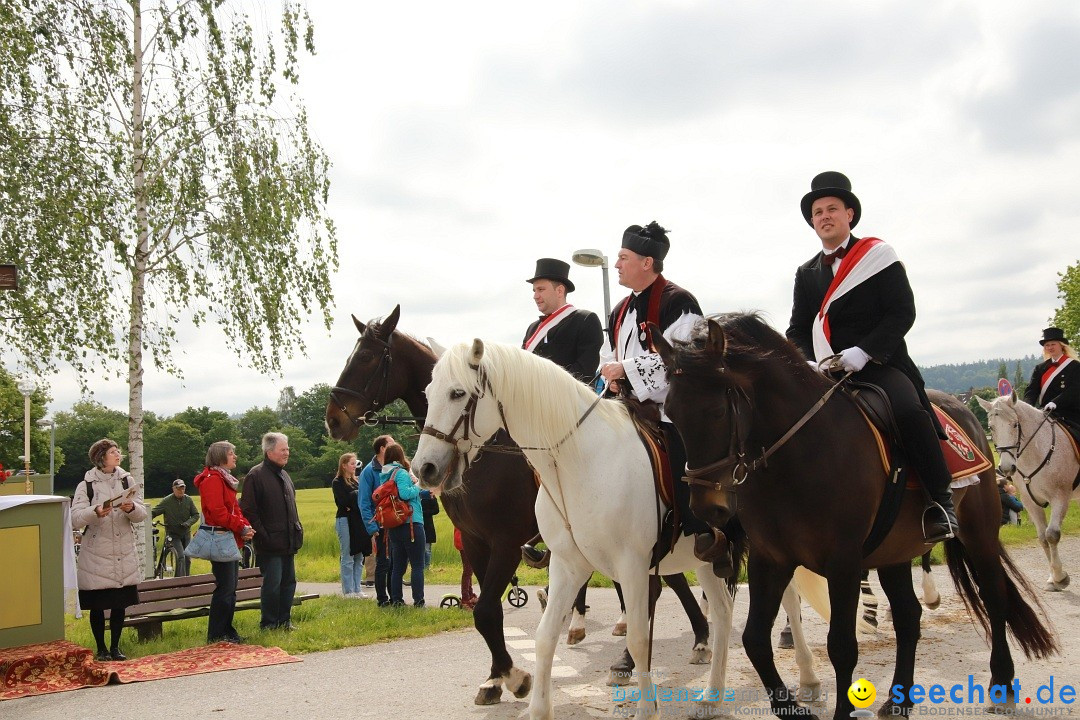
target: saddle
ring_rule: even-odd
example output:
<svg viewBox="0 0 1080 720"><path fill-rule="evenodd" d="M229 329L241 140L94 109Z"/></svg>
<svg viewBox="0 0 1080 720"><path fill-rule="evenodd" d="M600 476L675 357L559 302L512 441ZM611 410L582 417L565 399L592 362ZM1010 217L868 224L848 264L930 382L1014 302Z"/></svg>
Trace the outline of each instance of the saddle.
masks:
<svg viewBox="0 0 1080 720"><path fill-rule="evenodd" d="M878 448L883 468L889 478L879 510L863 546L863 557L870 555L885 538L895 522L906 490L925 491L923 485L909 469L903 459L903 446L890 401L884 391L879 386L849 378L842 392L858 407L871 430ZM978 482L978 474L991 467L992 463L986 458L961 428L936 405L931 405L946 436L940 440L943 454L955 488Z"/></svg>
<svg viewBox="0 0 1080 720"><path fill-rule="evenodd" d="M675 500L674 485L664 434L660 427L660 406L650 401L643 402L631 397L620 398L627 408L636 430L649 456L654 482L655 490L661 502L669 508L661 522L659 537L653 548L650 567L656 566L665 555L672 551L680 535L682 525L680 513Z"/></svg>

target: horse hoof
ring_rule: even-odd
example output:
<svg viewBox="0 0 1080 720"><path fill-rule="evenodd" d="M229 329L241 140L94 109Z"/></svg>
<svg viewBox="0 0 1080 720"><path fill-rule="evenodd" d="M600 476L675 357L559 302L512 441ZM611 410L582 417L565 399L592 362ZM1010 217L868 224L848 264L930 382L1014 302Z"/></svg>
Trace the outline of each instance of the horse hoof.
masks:
<svg viewBox="0 0 1080 720"><path fill-rule="evenodd" d="M575 645L581 642L586 637L586 633L584 628L571 628L568 633L567 638L567 645Z"/></svg>
<svg viewBox="0 0 1080 720"><path fill-rule="evenodd" d="M515 697L520 699L526 697L531 690L532 682L532 675L516 667L513 667L510 672L505 682L506 687L512 692Z"/></svg>
<svg viewBox="0 0 1080 720"><path fill-rule="evenodd" d="M932 610L936 610L940 605L941 599L939 595L935 600L931 601L924 601L924 605L927 609Z"/></svg>
<svg viewBox="0 0 1080 720"><path fill-rule="evenodd" d="M1044 586L1044 590L1048 592L1059 592L1063 590L1064 586L1051 580L1047 582Z"/></svg>
<svg viewBox="0 0 1080 720"><path fill-rule="evenodd" d="M786 629L781 634L777 647L780 649L793 649L794 647L793 638L790 630Z"/></svg>
<svg viewBox="0 0 1080 720"><path fill-rule="evenodd" d="M626 668L618 668L612 667L609 672L608 686L621 686L630 684L632 680L633 671Z"/></svg>
<svg viewBox="0 0 1080 720"><path fill-rule="evenodd" d="M690 660L690 664L695 665L707 665L711 663L712 659L712 650L706 647L695 647L692 651Z"/></svg>
<svg viewBox="0 0 1080 720"><path fill-rule="evenodd" d="M804 684L800 686L796 699L801 702L805 702L810 703L818 701L822 699L822 686L820 682L809 684Z"/></svg>
<svg viewBox="0 0 1080 720"><path fill-rule="evenodd" d="M1062 590L1068 587L1071 581L1070 577L1067 573L1063 578L1056 583L1058 587Z"/></svg>
<svg viewBox="0 0 1080 720"><path fill-rule="evenodd" d="M502 689L500 685L481 685L474 700L474 704L479 705L491 705L498 704L501 699Z"/></svg>
<svg viewBox="0 0 1080 720"><path fill-rule="evenodd" d="M626 622L617 622L613 628L611 634L614 636L625 636L627 631L627 627Z"/></svg>
<svg viewBox="0 0 1080 720"><path fill-rule="evenodd" d="M891 699L882 704L877 713L879 717L886 718L903 716L908 717L911 710L910 706L895 704Z"/></svg>

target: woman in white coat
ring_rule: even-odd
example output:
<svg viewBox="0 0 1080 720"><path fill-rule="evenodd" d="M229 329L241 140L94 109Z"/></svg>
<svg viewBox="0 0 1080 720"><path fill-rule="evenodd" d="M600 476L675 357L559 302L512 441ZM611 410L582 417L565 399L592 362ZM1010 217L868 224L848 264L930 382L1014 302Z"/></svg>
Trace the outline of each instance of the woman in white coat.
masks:
<svg viewBox="0 0 1080 720"><path fill-rule="evenodd" d="M85 527L78 562L79 601L82 608L89 610L90 625L97 645L97 661L127 660L118 646L127 607L138 603L137 583L142 579L133 524L146 520L149 515L145 505L137 499L137 494L121 498L127 491L135 489L134 481L126 470L119 467L122 455L116 442L103 438L90 447L89 456L95 467L86 473L83 481L77 487L72 503L72 522L74 527ZM105 610L110 610L111 645L107 652L105 643ZM113 505L109 501L122 498Z"/></svg>

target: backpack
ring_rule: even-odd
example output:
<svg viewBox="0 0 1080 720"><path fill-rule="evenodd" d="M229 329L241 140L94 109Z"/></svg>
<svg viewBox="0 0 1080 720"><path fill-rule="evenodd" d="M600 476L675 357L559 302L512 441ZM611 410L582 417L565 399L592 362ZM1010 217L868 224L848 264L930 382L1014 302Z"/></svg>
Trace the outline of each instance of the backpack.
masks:
<svg viewBox="0 0 1080 720"><path fill-rule="evenodd" d="M400 498L394 476L399 469L395 469L389 479L376 488L372 495L372 499L375 505L374 518L379 527L386 530L411 523L413 511L411 505L406 501Z"/></svg>

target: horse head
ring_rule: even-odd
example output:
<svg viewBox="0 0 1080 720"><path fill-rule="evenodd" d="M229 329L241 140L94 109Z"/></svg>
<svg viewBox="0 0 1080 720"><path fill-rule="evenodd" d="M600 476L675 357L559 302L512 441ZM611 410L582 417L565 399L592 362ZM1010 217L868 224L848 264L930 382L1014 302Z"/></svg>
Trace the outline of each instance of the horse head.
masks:
<svg viewBox="0 0 1080 720"><path fill-rule="evenodd" d="M669 387L663 409L678 429L687 452L687 477L677 479L691 484L691 510L699 518L717 528L722 527L736 512L734 486L744 479L736 466L716 467L728 459L737 459L741 451L737 444L743 422L738 413L744 412L749 421L749 408L741 405L744 392L727 373L726 357L728 340L724 330L716 320L709 318L705 334L688 343L670 344L656 325L650 325L652 340L668 371ZM713 440L718 437L731 437L728 447L721 447Z"/></svg>
<svg viewBox="0 0 1080 720"><path fill-rule="evenodd" d="M1004 477L1011 479L1016 470L1016 460L1023 442L1023 433L1017 396L1013 393L1006 397L998 397L991 401L976 396L977 402L987 414L987 423L993 440L999 454L999 470Z"/></svg>
<svg viewBox="0 0 1080 720"><path fill-rule="evenodd" d="M349 441L355 438L361 425L374 413L399 396L404 390L403 381L392 373L391 345L400 315L400 304L380 323L373 320L366 325L352 315L352 319L360 335L344 368L330 394L325 415L325 422L330 436L337 440Z"/></svg>
<svg viewBox="0 0 1080 720"><path fill-rule="evenodd" d="M423 429L412 465L422 487L430 489L441 488L443 492L450 492L461 485L464 467L468 462L468 456L499 428L499 414L492 400L484 362L485 346L482 340L475 339L471 344L463 343L446 350L432 371L432 379L425 391L428 401L427 423Z"/></svg>

